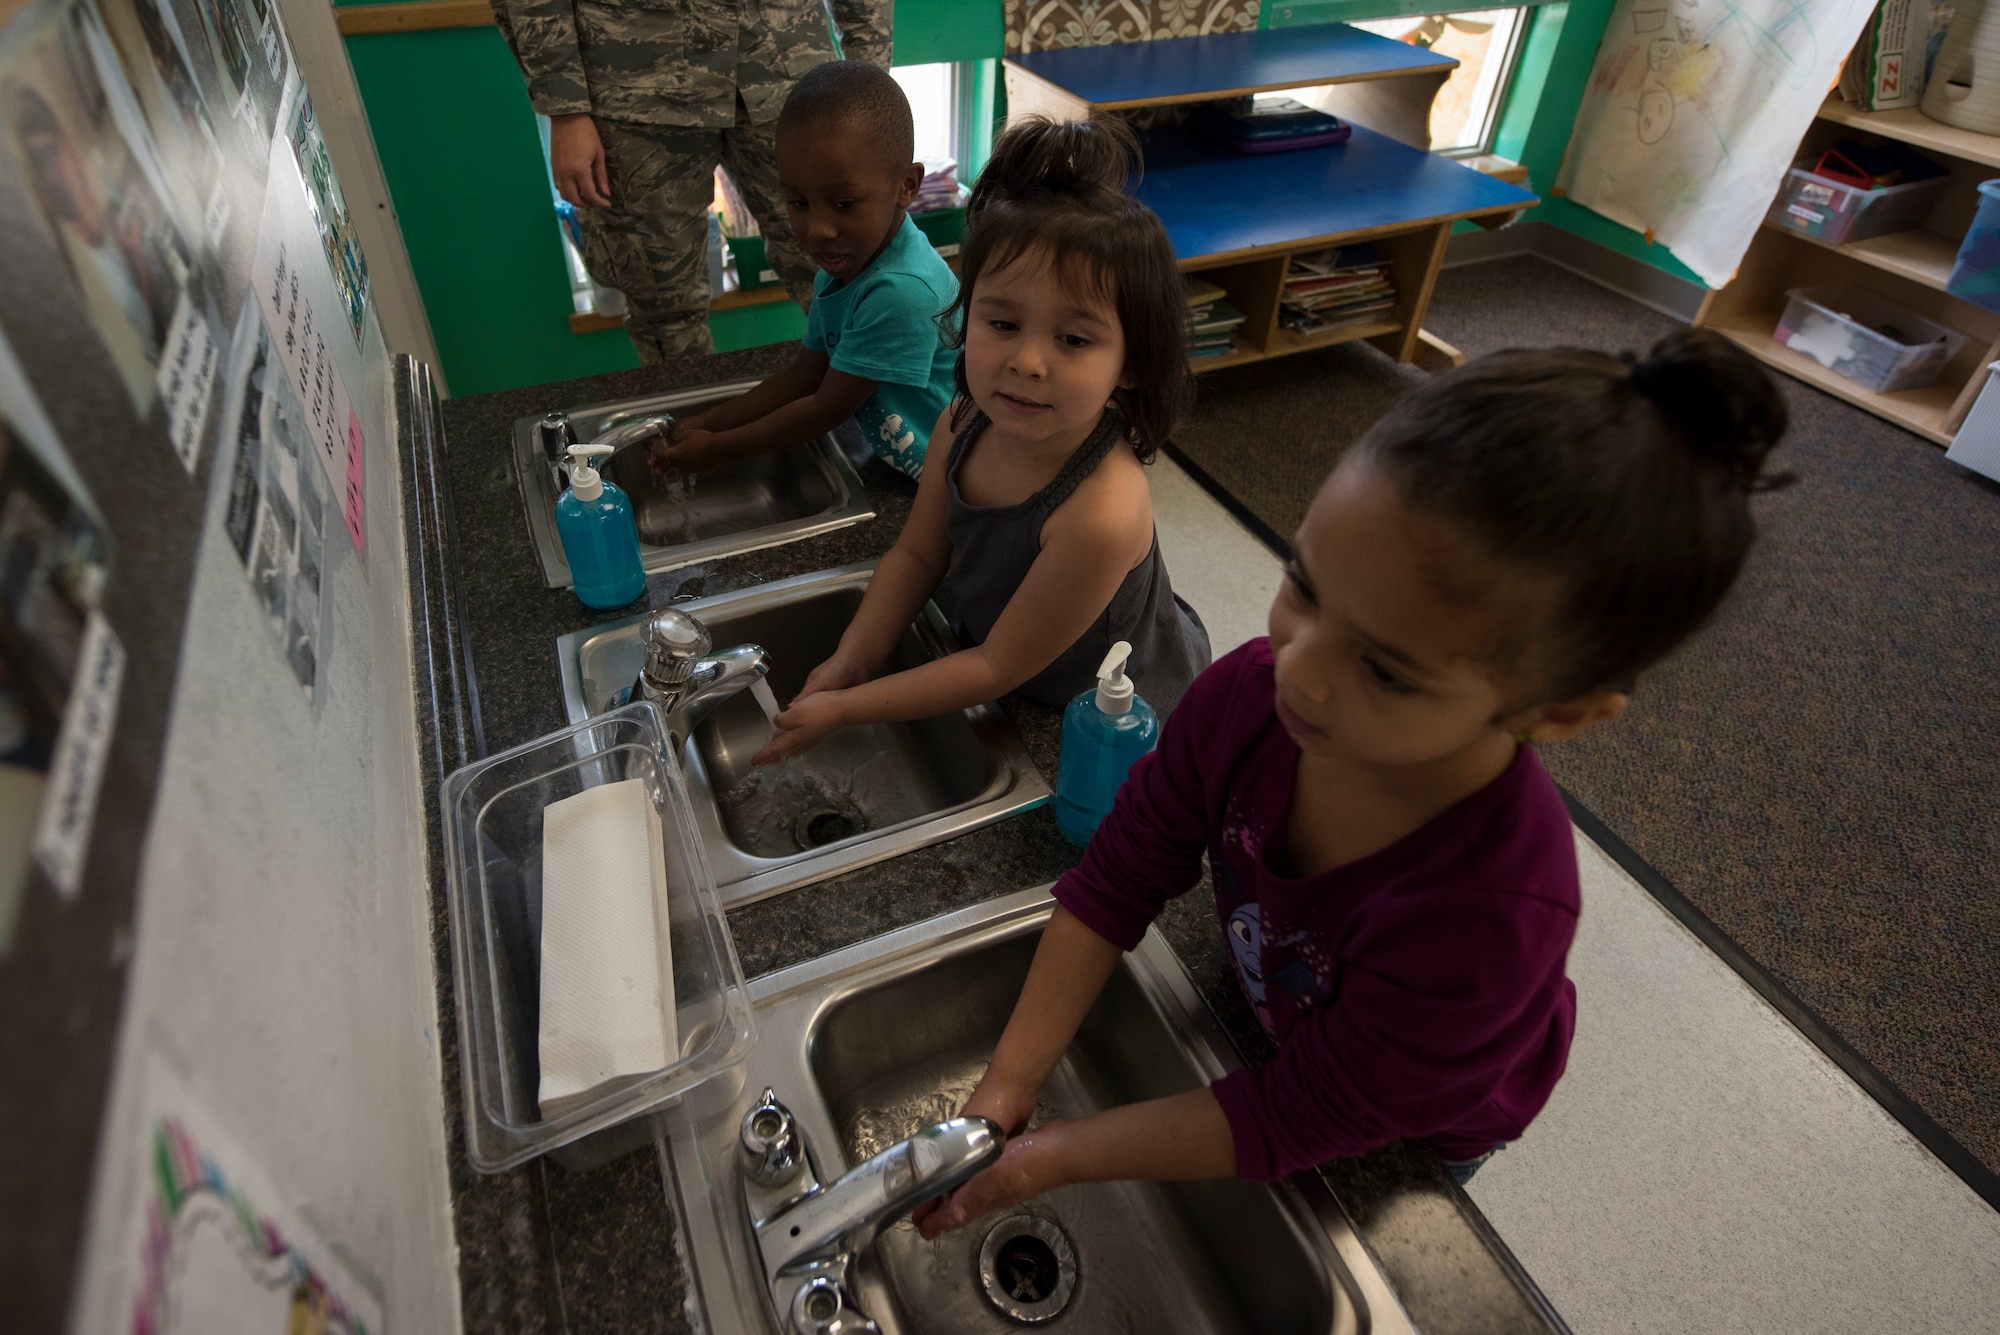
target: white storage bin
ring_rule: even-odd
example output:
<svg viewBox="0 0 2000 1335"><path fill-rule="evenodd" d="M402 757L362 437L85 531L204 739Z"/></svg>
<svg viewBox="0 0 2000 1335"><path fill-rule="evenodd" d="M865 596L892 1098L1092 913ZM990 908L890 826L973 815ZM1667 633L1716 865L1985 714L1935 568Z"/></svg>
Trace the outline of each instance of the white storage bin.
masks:
<svg viewBox="0 0 2000 1335"><path fill-rule="evenodd" d="M1773 334L1774 341L1872 391L1886 393L1923 387L1932 383L1966 343L1965 335L1910 311L1887 298L1858 287L1830 286L1789 290L1786 310Z"/></svg>
<svg viewBox="0 0 2000 1335"><path fill-rule="evenodd" d="M2000 482L2000 362L1988 366L1987 382L1947 451L1947 458L1967 468Z"/></svg>

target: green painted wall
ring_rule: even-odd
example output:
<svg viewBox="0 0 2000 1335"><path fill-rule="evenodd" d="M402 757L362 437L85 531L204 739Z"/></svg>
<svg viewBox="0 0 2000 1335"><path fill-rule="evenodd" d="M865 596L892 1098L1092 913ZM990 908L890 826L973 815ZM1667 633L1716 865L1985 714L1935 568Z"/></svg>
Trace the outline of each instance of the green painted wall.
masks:
<svg viewBox="0 0 2000 1335"><path fill-rule="evenodd" d="M535 122L518 69L497 28L492 26L352 37L346 44L449 387L458 396L557 380L637 365L637 359L621 330L574 336L566 324L572 305Z"/></svg>
<svg viewBox="0 0 2000 1335"><path fill-rule="evenodd" d="M347 44L450 389L460 396L635 366L636 357L621 331L571 335L568 278L547 200L546 174L534 120L517 67L495 27L351 37ZM1551 192L1613 0L1560 0L1535 9L1496 135L1496 151L1525 163L1542 204L1528 214L1684 278L1694 276L1664 248ZM1005 115L996 62L1004 44L1000 0L897 0L897 62L981 61L966 93L968 115ZM725 350L794 339L803 332L803 314L790 302L723 312L710 321L717 348ZM1266 0L1261 21L1271 28L1414 13L1410 0ZM983 155L976 146L966 165L971 175ZM1501 5L1464 0L1466 9Z"/></svg>
<svg viewBox="0 0 2000 1335"><path fill-rule="evenodd" d="M351 37L346 43L448 385L459 396L629 368L638 361L622 330L572 335L567 322L572 307L562 249L549 205L547 178L534 116L518 69L497 28L485 27ZM899 64L997 57L1004 41L999 0L898 0ZM790 302L720 312L709 323L718 351L795 340L803 334L804 313ZM990 69L969 96L991 116L994 83Z"/></svg>

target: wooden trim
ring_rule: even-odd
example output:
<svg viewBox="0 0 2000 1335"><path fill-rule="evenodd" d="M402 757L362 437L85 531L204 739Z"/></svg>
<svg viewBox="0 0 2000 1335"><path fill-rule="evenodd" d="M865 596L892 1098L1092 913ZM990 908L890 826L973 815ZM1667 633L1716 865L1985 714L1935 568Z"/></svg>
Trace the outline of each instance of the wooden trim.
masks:
<svg viewBox="0 0 2000 1335"><path fill-rule="evenodd" d="M343 36L365 35L488 26L495 22L488 0L400 0L402 2L340 6L335 9L337 28Z"/></svg>
<svg viewBox="0 0 2000 1335"><path fill-rule="evenodd" d="M1440 86L1461 63L1454 58L1448 58L1449 64L1431 62L1404 69L1383 70L1340 76L1292 79L1225 89L1094 102L1088 102L1078 93L1055 83L1046 76L1016 63L1018 57L1008 56L1004 62L1007 73L1018 74L1057 91L1074 102L1099 110L1126 110L1155 106L1167 106L1233 99L1264 93L1314 87L1363 83L1435 75ZM1010 112L1014 91L1010 88Z"/></svg>
<svg viewBox="0 0 2000 1335"><path fill-rule="evenodd" d="M1491 153L1456 159L1461 164L1488 176L1508 183L1525 185L1529 179L1529 171L1524 165L1496 154Z"/></svg>
<svg viewBox="0 0 2000 1335"><path fill-rule="evenodd" d="M1453 59L1450 66L1428 65L1412 70L1383 71L1331 78L1296 79L1230 89L1202 92L1198 94L1128 99L1088 104L1099 110L1126 110L1155 106L1168 106L1228 100L1266 93L1325 86L1350 86L1388 80L1414 80L1433 75L1440 88L1460 62Z"/></svg>
<svg viewBox="0 0 2000 1335"><path fill-rule="evenodd" d="M1463 352L1426 329L1420 329L1415 362L1420 368L1435 373L1466 365L1467 357Z"/></svg>
<svg viewBox="0 0 2000 1335"><path fill-rule="evenodd" d="M1092 107L1076 95L1017 65L1010 59L1004 63L1003 71L1008 110L1008 124L1013 124L1027 116L1042 115L1059 122L1087 119Z"/></svg>
<svg viewBox="0 0 2000 1335"><path fill-rule="evenodd" d="M1879 135L1989 168L2000 168L2000 136L1988 135L1948 125L1925 117L1917 107L1883 112L1865 112L1844 102L1836 92L1829 97L1816 114L1819 119L1852 129Z"/></svg>
<svg viewBox="0 0 2000 1335"><path fill-rule="evenodd" d="M568 318L570 332L574 335L581 335L624 327L624 317L608 315L593 311L572 313Z"/></svg>
<svg viewBox="0 0 2000 1335"><path fill-rule="evenodd" d="M712 312L777 303L791 299L788 290L780 283L773 283L756 289L746 290L739 289L727 292L713 299L709 305Z"/></svg>
<svg viewBox="0 0 2000 1335"><path fill-rule="evenodd" d="M1296 238L1263 246L1182 258L1178 262L1179 270L1187 272L1273 256L1297 254L1341 245L1383 240L1463 220L1477 221L1489 217L1505 218L1539 203L1538 199L1525 204L1513 204L1401 221L1361 230Z"/></svg>
<svg viewBox="0 0 2000 1335"><path fill-rule="evenodd" d="M1941 433L1954 438L1989 380L1987 368L2000 357L2000 338L1990 343L1978 369L1968 378L1955 401L1940 423Z"/></svg>
<svg viewBox="0 0 2000 1335"><path fill-rule="evenodd" d="M1435 69L1402 74L1394 78L1344 81L1331 86L1320 99L1321 107L1330 114L1354 122L1427 153L1431 147L1429 123L1435 98L1449 77L1450 69Z"/></svg>

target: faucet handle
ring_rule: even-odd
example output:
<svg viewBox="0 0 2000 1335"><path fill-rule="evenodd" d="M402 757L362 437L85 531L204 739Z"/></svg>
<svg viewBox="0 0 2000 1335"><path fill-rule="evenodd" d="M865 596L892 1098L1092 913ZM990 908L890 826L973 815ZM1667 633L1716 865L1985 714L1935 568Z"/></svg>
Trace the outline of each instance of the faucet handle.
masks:
<svg viewBox="0 0 2000 1335"><path fill-rule="evenodd" d="M578 439L566 413L553 412L546 415L537 425L536 431L538 443L546 456L552 461L559 462L566 458L568 448L578 443Z"/></svg>
<svg viewBox="0 0 2000 1335"><path fill-rule="evenodd" d="M712 647L712 636L702 622L688 612L672 606L654 611L644 623L643 638L646 648L644 675L654 686L670 690L684 685L691 675L697 662L708 654Z"/></svg>
<svg viewBox="0 0 2000 1335"><path fill-rule="evenodd" d="M766 1087L760 1100L742 1118L739 1137L747 1177L760 1186L778 1187L796 1178L803 1162L800 1140L794 1116L775 1096L774 1088Z"/></svg>

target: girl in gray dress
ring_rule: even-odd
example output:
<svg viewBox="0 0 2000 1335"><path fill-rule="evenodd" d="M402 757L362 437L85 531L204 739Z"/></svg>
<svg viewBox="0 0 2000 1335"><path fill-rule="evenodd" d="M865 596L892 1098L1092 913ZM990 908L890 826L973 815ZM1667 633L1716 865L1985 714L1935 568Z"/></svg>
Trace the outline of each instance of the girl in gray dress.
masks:
<svg viewBox="0 0 2000 1335"><path fill-rule="evenodd" d="M1118 639L1134 646L1128 669L1140 693L1164 716L1211 657L1206 633L1194 612L1173 594L1158 546L1144 470L1191 401L1183 288L1164 226L1124 189L1139 164L1137 142L1122 122L1026 120L1003 135L972 193L958 300L940 321L960 341L956 398L939 417L931 439L953 439L948 458L925 469L910 516L834 655L814 670L756 761L766 764L806 750L846 724L913 719L959 710L1013 691L1057 707L1093 684L1096 667ZM902 672L878 675L920 608L942 585L968 649Z"/></svg>

